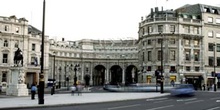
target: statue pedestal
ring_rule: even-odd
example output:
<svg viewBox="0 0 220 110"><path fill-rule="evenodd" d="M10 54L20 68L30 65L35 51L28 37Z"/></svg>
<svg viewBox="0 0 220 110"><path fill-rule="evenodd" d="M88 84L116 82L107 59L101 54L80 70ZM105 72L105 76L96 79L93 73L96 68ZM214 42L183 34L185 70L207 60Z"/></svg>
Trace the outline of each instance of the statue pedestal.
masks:
<svg viewBox="0 0 220 110"><path fill-rule="evenodd" d="M25 74L24 69L23 67L12 67L11 70L11 84L10 82L6 91L6 95L21 96L28 96L28 90L26 84L24 84L25 78L24 79Z"/></svg>

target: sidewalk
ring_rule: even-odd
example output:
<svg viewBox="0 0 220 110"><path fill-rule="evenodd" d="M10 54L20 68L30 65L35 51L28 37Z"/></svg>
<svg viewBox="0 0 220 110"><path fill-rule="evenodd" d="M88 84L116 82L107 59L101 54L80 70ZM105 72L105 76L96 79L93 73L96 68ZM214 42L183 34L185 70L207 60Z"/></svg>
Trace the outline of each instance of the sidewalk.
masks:
<svg viewBox="0 0 220 110"><path fill-rule="evenodd" d="M169 95L169 93L164 93L162 94L158 92L159 93L151 92L141 92L136 93L132 92L126 93L120 93L112 92L110 93L83 93L82 96L78 96L78 94L74 94L74 96L73 97L70 93L68 94L53 94L55 95L45 94L44 97L44 104L38 104L38 99L36 94L35 99L36 100L31 100L31 98L30 96L26 97L14 97L4 98L0 98L1 103L0 105L0 109L5 110L5 109L22 108L42 107L49 106L58 106L65 105L84 104L92 103L107 102L114 101L127 100L140 99L144 99L158 97Z"/></svg>

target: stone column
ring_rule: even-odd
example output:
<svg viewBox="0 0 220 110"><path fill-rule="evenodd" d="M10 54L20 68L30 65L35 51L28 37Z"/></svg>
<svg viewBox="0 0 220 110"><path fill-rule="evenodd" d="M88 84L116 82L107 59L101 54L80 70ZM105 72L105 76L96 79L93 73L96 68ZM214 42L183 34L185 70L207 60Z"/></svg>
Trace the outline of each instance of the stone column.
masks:
<svg viewBox="0 0 220 110"><path fill-rule="evenodd" d="M12 74L11 78L11 82L10 82L6 91L6 95L19 96L28 96L28 90L26 84L24 84L25 80L25 72L23 67L11 67L11 74Z"/></svg>

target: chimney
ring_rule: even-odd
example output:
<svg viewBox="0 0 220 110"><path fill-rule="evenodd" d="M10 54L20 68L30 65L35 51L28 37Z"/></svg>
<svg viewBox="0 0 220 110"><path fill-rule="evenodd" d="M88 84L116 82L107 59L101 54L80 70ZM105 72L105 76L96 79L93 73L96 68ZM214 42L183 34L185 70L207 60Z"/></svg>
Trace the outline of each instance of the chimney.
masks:
<svg viewBox="0 0 220 110"><path fill-rule="evenodd" d="M155 11L157 14L158 10L158 7L155 7Z"/></svg>
<svg viewBox="0 0 220 110"><path fill-rule="evenodd" d="M63 39L62 37L62 41L65 41L64 37Z"/></svg>
<svg viewBox="0 0 220 110"><path fill-rule="evenodd" d="M163 12L163 6L161 7L162 9Z"/></svg>
<svg viewBox="0 0 220 110"><path fill-rule="evenodd" d="M151 8L151 18L153 18L153 8Z"/></svg>

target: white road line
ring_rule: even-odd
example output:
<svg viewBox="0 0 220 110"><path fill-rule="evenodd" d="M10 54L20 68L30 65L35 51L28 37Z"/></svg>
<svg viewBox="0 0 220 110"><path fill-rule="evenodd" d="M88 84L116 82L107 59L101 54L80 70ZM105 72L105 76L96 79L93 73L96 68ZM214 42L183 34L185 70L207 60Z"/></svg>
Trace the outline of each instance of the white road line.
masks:
<svg viewBox="0 0 220 110"><path fill-rule="evenodd" d="M146 101L153 101L162 100L169 99L167 98L157 98L155 99L146 99Z"/></svg>
<svg viewBox="0 0 220 110"><path fill-rule="evenodd" d="M220 107L213 107L215 108L206 109L208 110L212 110L219 109Z"/></svg>
<svg viewBox="0 0 220 110"><path fill-rule="evenodd" d="M157 101L153 103L160 103L165 102L172 101L172 99L169 100Z"/></svg>
<svg viewBox="0 0 220 110"><path fill-rule="evenodd" d="M213 100L220 99L220 97L216 97L214 98L210 98L210 100Z"/></svg>
<svg viewBox="0 0 220 110"><path fill-rule="evenodd" d="M216 102L220 102L220 100L216 100Z"/></svg>
<svg viewBox="0 0 220 110"><path fill-rule="evenodd" d="M188 99L180 99L176 101L187 101L196 100L198 98L190 98Z"/></svg>
<svg viewBox="0 0 220 110"><path fill-rule="evenodd" d="M153 110L162 109L170 107L173 107L175 105L170 105L166 106L163 106L154 108L146 109L147 110Z"/></svg>
<svg viewBox="0 0 220 110"><path fill-rule="evenodd" d="M200 102L205 101L203 100L197 100L195 101L187 102L184 104L188 104Z"/></svg>
<svg viewBox="0 0 220 110"><path fill-rule="evenodd" d="M139 106L142 104L136 104L134 105L122 106L115 107L109 108L108 109L108 110L112 110L117 109L126 108Z"/></svg>

